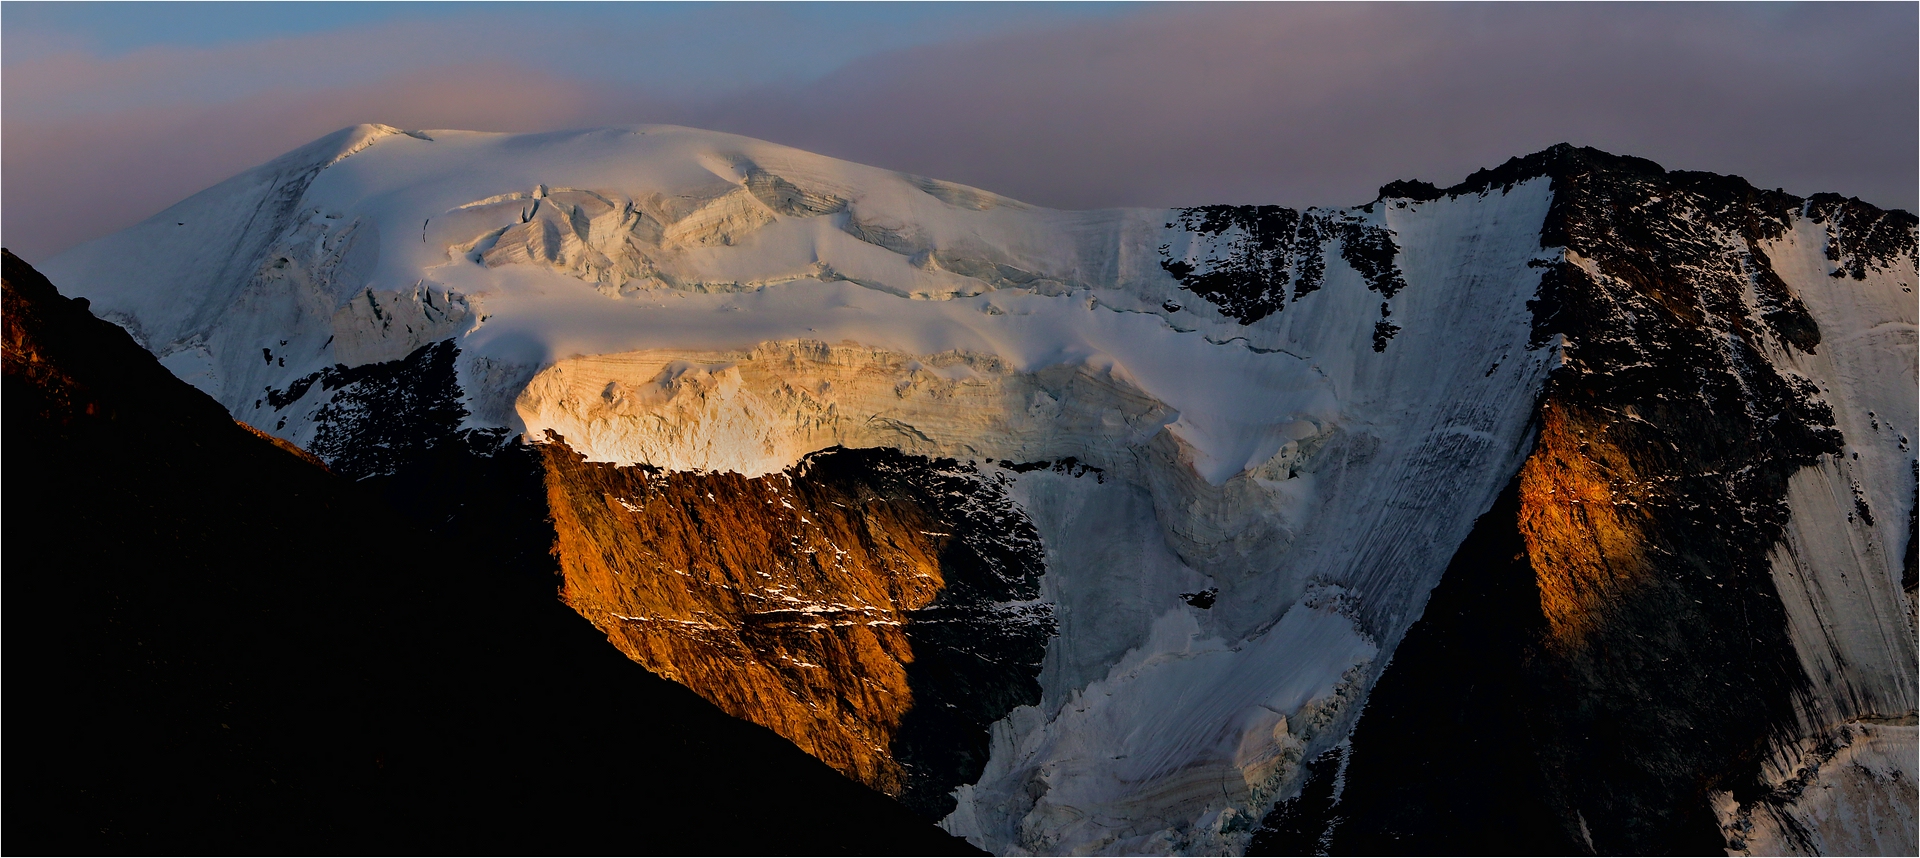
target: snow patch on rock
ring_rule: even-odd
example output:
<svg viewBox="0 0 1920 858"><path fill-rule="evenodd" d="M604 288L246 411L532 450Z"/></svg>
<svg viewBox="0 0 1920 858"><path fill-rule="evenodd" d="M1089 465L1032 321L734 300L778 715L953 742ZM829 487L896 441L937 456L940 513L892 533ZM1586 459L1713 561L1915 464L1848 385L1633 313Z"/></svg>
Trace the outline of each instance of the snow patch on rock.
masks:
<svg viewBox="0 0 1920 858"><path fill-rule="evenodd" d="M1793 758L1799 765L1776 763L1771 772L1771 793L1759 801L1745 805L1728 792L1715 792L1710 800L1729 841L1728 855L1909 855L1920 849L1920 840L1916 840L1915 808L1920 802L1920 730L1909 717L1905 723L1852 722L1843 724Z"/></svg>

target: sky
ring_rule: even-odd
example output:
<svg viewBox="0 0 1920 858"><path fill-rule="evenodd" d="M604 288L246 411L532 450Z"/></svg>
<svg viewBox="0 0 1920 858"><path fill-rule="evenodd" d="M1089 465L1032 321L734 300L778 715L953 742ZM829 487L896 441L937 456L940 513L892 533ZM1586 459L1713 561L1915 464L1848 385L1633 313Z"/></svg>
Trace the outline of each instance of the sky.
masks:
<svg viewBox="0 0 1920 858"><path fill-rule="evenodd" d="M1213 204L1350 205L1371 200L1382 183L1410 177L1451 185L1472 171L1564 141L1650 158L1669 168L1729 173L1802 195L1828 190L1914 211L1920 191L1920 7L1915 4L1134 4L134 3L0 2L0 241L30 262L128 226L205 187L340 127L360 123L515 132L663 122L739 133L859 162L970 184L1040 205L1068 208Z"/></svg>

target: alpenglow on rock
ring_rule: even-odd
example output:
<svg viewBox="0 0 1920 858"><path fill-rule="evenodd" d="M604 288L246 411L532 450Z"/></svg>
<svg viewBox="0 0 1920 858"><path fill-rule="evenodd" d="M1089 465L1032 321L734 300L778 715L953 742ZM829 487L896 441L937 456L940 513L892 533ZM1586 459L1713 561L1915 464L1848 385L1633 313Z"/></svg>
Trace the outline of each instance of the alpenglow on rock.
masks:
<svg viewBox="0 0 1920 858"><path fill-rule="evenodd" d="M1344 209L1047 210L960 185L850 164L747 138L666 126L518 135L358 126L329 136L42 266L243 421L294 441L353 477L401 472L427 457L535 455L543 465L565 598L628 655L997 853L1239 853L1260 849L1851 852L1914 851L1916 219L1827 194L1807 198L1563 145L1447 187L1395 181L1373 203Z"/></svg>

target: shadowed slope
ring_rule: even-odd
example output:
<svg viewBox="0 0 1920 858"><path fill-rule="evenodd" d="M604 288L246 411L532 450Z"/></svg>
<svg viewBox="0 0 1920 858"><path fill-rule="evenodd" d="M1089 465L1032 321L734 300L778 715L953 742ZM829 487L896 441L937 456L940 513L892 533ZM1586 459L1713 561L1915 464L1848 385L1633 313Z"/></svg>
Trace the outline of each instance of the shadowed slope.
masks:
<svg viewBox="0 0 1920 858"><path fill-rule="evenodd" d="M557 580L472 550L473 542L422 531L370 494L236 425L219 405L172 376L116 326L96 319L10 253L5 256L5 420L9 499L4 523L13 648L9 657L7 850L21 852L210 850L797 853L958 853L969 849L760 728L730 719L690 692L636 667L554 597Z"/></svg>

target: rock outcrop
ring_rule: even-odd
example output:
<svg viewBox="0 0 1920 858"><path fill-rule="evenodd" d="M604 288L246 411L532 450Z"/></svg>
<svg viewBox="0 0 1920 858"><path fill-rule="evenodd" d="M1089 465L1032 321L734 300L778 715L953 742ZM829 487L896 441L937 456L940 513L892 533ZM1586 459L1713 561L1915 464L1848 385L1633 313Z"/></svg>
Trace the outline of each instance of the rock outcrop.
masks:
<svg viewBox="0 0 1920 858"><path fill-rule="evenodd" d="M952 789L977 779L987 760L986 728L1017 706L1038 703L1040 662L1054 629L1051 606L1037 599L1045 562L1037 534L991 473L951 460L930 460L886 450L834 450L809 456L787 472L754 478L725 473L680 473L588 463L558 438L541 448L566 602L597 625L623 653L660 674L696 690L727 712L768 727L839 770L936 818L953 810Z"/></svg>

